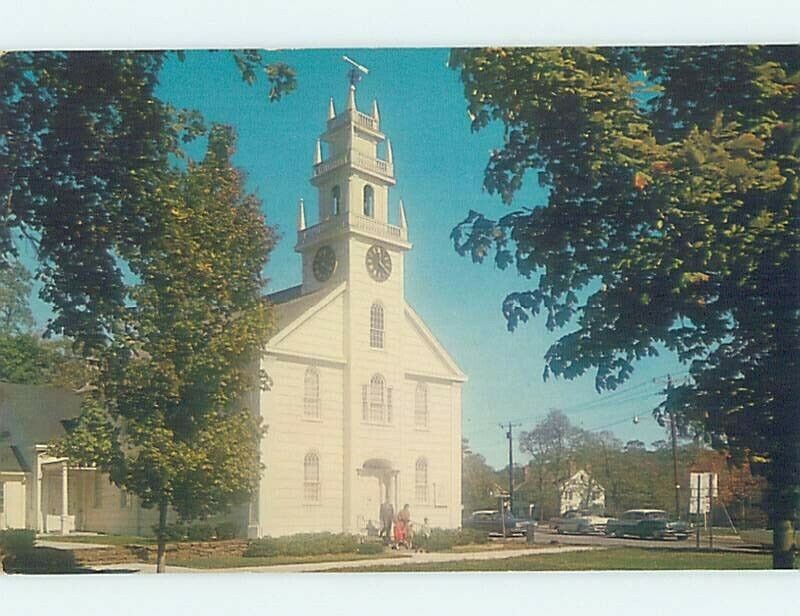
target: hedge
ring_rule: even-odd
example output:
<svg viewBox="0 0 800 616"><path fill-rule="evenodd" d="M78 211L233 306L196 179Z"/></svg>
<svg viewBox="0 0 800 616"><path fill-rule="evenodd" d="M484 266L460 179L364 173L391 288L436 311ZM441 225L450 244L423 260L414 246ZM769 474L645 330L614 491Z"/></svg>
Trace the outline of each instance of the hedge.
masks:
<svg viewBox="0 0 800 616"><path fill-rule="evenodd" d="M356 536L344 533L337 534L327 532L323 533L307 533L275 538L268 536L252 541L244 553L245 557L290 556L309 556L327 554L357 553L359 546L359 542Z"/></svg>
<svg viewBox="0 0 800 616"><path fill-rule="evenodd" d="M37 533L33 530L21 529L0 531L0 553L16 556L29 553L33 551Z"/></svg>
<svg viewBox="0 0 800 616"><path fill-rule="evenodd" d="M225 520L217 522L198 522L190 524L184 523L178 523L168 524L165 529L165 534L167 541L177 542L187 540L192 541L229 540L238 538L242 534L240 525L235 522ZM153 526L153 532L157 537L158 531L158 526Z"/></svg>
<svg viewBox="0 0 800 616"><path fill-rule="evenodd" d="M474 530L475 529L447 529L433 528L427 538L421 535L415 535L413 538L413 546L417 548L428 551L447 551L456 546L472 544L482 544L488 542L488 537L487 533Z"/></svg>

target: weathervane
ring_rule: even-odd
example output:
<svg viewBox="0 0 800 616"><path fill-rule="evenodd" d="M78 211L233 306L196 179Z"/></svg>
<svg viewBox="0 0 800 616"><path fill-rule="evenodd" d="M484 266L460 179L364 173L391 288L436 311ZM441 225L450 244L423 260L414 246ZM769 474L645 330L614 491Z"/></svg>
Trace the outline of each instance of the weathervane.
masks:
<svg viewBox="0 0 800 616"><path fill-rule="evenodd" d="M348 71L348 75L351 86L355 87L364 75L368 74L369 70L364 66L356 62L352 59L343 54L342 59L346 62L351 65L352 68Z"/></svg>

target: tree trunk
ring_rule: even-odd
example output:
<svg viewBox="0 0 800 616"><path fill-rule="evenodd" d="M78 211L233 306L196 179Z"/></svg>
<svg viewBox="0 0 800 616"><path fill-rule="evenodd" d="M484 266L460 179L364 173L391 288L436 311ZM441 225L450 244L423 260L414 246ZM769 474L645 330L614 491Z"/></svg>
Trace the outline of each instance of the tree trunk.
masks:
<svg viewBox="0 0 800 616"><path fill-rule="evenodd" d="M788 519L776 520L773 525L773 569L794 569L794 532L792 520Z"/></svg>
<svg viewBox="0 0 800 616"><path fill-rule="evenodd" d="M167 499L162 497L162 499L159 504L159 522L157 542L157 573L162 573L166 572L166 534L167 518L168 504Z"/></svg>

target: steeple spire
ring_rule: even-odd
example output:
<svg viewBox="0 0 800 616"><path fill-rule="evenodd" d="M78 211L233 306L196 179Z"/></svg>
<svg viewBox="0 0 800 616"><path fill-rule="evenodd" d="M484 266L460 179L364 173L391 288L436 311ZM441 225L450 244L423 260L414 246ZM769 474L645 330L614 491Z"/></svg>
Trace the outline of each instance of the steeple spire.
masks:
<svg viewBox="0 0 800 616"><path fill-rule="evenodd" d="M378 104L376 99L373 100L372 111L372 117L376 124L380 122L380 116L379 111Z"/></svg>
<svg viewBox="0 0 800 616"><path fill-rule="evenodd" d="M393 152L390 139L386 138L386 161L389 165L393 165Z"/></svg>
<svg viewBox="0 0 800 616"><path fill-rule="evenodd" d="M400 199L399 204L399 227L402 229L407 229L407 221L406 214L404 206L404 203L402 199Z"/></svg>
<svg viewBox="0 0 800 616"><path fill-rule="evenodd" d="M297 227L298 231L302 231L306 229L306 224L304 206L304 201L301 197L298 204L297 223Z"/></svg>
<svg viewBox="0 0 800 616"><path fill-rule="evenodd" d="M330 120L334 119L336 115L334 101L333 97L331 97L329 101L328 115L328 119Z"/></svg>
<svg viewBox="0 0 800 616"><path fill-rule="evenodd" d="M316 165L321 163L322 161L321 144L321 140L317 138L316 143L315 153L314 160L314 164Z"/></svg>
<svg viewBox="0 0 800 616"><path fill-rule="evenodd" d="M347 100L346 109L356 111L357 109L356 105L355 94L356 88L354 84L351 84L349 88L348 98Z"/></svg>

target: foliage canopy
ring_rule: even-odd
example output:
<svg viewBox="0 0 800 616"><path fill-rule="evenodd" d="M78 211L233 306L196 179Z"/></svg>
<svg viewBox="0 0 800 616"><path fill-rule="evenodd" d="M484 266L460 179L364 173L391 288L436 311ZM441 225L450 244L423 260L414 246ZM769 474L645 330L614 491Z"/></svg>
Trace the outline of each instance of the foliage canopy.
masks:
<svg viewBox="0 0 800 616"><path fill-rule="evenodd" d="M474 211L452 231L456 250L481 262L492 252L499 268L513 265L522 276L536 280L531 288L510 294L502 305L510 329L543 311L549 329L575 324L545 354L545 374L573 378L593 369L597 390L614 389L629 377L637 360L656 355L661 344L691 364L691 382L671 390L664 410L675 410L701 427L716 447L729 450L736 458L761 463L771 488L773 522L785 525L795 518L800 496L800 418L797 411L800 328L798 273L800 269L800 53L797 46L634 48L630 49L563 48L454 50L450 65L460 70L474 131L500 120L506 129L503 146L490 154L484 186L510 204L530 173L547 192L547 198L494 220ZM776 551L776 566L786 566L792 557L784 548Z"/></svg>
<svg viewBox="0 0 800 616"><path fill-rule="evenodd" d="M167 183L157 186L150 195L164 212L161 232L144 240L129 266L139 281L130 291L135 303L126 306L113 324L111 344L100 354L99 390L86 403L82 417L55 451L75 461L99 465L117 485L139 496L144 507L159 507L163 532L168 504L185 520L227 511L231 505L247 501L260 476L259 445L262 431L259 420L247 402L263 382L254 363L272 330L271 313L261 294L264 283L261 273L276 236L266 225L256 198L243 192L243 176L230 163L234 141L231 129L215 126L210 133L207 155L200 164L191 163L186 172L174 171Z"/></svg>
<svg viewBox="0 0 800 616"><path fill-rule="evenodd" d="M150 195L164 185L173 167L174 157L183 157L181 145L206 131L202 118L197 112L176 109L156 96L159 72L169 55L183 56L180 52L105 51L101 52L53 52L8 52L0 57L0 267L17 253L17 240L28 240L36 247L43 299L52 304L57 315L49 325L50 332L70 336L89 351L107 343L111 324L123 314L128 295L120 263L141 257L142 245L167 223ZM277 100L295 88L295 72L283 63L266 64L260 51L244 50L230 52L246 83L255 83L261 73L269 85L268 100Z"/></svg>

